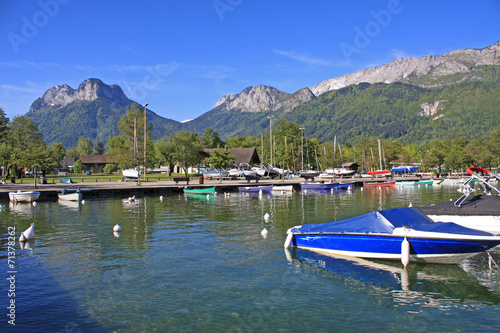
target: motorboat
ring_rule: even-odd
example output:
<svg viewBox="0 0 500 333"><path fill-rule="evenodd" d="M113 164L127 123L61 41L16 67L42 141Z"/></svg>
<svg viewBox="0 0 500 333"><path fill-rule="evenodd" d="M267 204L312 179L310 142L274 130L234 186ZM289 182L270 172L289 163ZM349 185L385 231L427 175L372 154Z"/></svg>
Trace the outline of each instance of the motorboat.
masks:
<svg viewBox="0 0 500 333"><path fill-rule="evenodd" d="M39 196L40 196L40 192L36 191L23 191L19 190L16 192L9 192L9 198L11 202L33 202L37 200L38 200Z"/></svg>
<svg viewBox="0 0 500 333"><path fill-rule="evenodd" d="M433 220L437 222L443 222L452 221L458 224L466 227L494 233L500 233L500 190L490 183L490 179L473 172L468 182L465 182L463 188L458 190L464 194L454 201L448 201L435 204L426 205L418 207ZM477 180L477 189L470 186L473 180ZM482 190L482 194L470 195L478 189ZM493 190L497 195L492 195Z"/></svg>
<svg viewBox="0 0 500 333"><path fill-rule="evenodd" d="M293 189L293 185L279 185L277 186L273 186L272 191L275 192L281 192L285 191L287 192L291 192L295 189Z"/></svg>
<svg viewBox="0 0 500 333"><path fill-rule="evenodd" d="M467 228L451 222L435 222L418 209L407 207L376 211L344 220L320 224L309 224L293 227L288 230L285 245L285 249L291 245L321 253L366 258L401 260L405 266L409 261L431 263L456 264L496 246L500 244L500 235L496 235L483 231Z"/></svg>
<svg viewBox="0 0 500 333"><path fill-rule="evenodd" d="M65 189L57 193L60 200L71 201L81 201L83 197L83 195L79 188L77 191L69 191Z"/></svg>
<svg viewBox="0 0 500 333"><path fill-rule="evenodd" d="M372 175L370 176L378 175L389 176L391 175L391 171L389 170L377 170L375 171L371 171L367 172L367 175Z"/></svg>
<svg viewBox="0 0 500 333"><path fill-rule="evenodd" d="M252 170L256 172L258 176L263 177L268 177L272 179L280 176L279 175L278 171L274 170L273 167L267 164L263 163L260 163L262 164L258 167L253 167Z"/></svg>
<svg viewBox="0 0 500 333"><path fill-rule="evenodd" d="M140 172L138 171L140 170L132 169L127 169L122 171L122 175L126 178L125 181L131 180L135 181L139 179Z"/></svg>
<svg viewBox="0 0 500 333"><path fill-rule="evenodd" d="M213 169L209 171L203 173L203 176L207 179L211 179L215 178L217 179L228 178L229 176L229 172L223 169Z"/></svg>
<svg viewBox="0 0 500 333"><path fill-rule="evenodd" d="M334 168L333 171L334 175L338 177L350 176L354 174L357 171L345 168Z"/></svg>

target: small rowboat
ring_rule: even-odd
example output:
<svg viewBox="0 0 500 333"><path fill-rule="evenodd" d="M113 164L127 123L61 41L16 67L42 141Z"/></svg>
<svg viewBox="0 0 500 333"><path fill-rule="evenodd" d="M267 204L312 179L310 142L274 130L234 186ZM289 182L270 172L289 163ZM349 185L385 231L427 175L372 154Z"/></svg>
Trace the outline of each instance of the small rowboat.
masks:
<svg viewBox="0 0 500 333"><path fill-rule="evenodd" d="M273 186L271 185L269 186L264 186L246 187L238 187L238 190L241 192L250 192L257 193L261 191L264 192L272 192L273 188Z"/></svg>
<svg viewBox="0 0 500 333"><path fill-rule="evenodd" d="M211 187L209 188L185 188L183 189L184 193L195 194L206 194L213 195L215 192L215 187Z"/></svg>
<svg viewBox="0 0 500 333"><path fill-rule="evenodd" d="M9 192L9 198L11 202L32 202L37 201L40 195L40 192L36 191L28 191L24 192L19 190L20 191L14 192Z"/></svg>
<svg viewBox="0 0 500 333"><path fill-rule="evenodd" d="M392 181L394 182L366 182L364 183L364 187L395 187L396 182Z"/></svg>
<svg viewBox="0 0 500 333"><path fill-rule="evenodd" d="M300 183L301 189L316 190L329 190L336 189L340 186L339 185L338 183Z"/></svg>
<svg viewBox="0 0 500 333"><path fill-rule="evenodd" d="M60 200L69 201L81 201L83 197L82 192L79 190L71 192L66 190L62 190L64 191L58 192L58 197Z"/></svg>

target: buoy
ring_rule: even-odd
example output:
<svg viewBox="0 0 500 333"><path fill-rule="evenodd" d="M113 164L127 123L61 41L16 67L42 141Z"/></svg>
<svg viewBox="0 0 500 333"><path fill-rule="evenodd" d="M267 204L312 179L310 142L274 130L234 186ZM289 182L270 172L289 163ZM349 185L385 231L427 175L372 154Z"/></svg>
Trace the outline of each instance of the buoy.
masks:
<svg viewBox="0 0 500 333"><path fill-rule="evenodd" d="M121 230L121 226L118 224L117 224L113 227L113 231L116 232L120 232Z"/></svg>
<svg viewBox="0 0 500 333"><path fill-rule="evenodd" d="M363 187L361 187L361 191L363 191Z"/></svg>
<svg viewBox="0 0 500 333"><path fill-rule="evenodd" d="M32 223L30 227L23 232L20 236L19 241L22 242L30 240L34 238L35 238L34 225L34 223Z"/></svg>
<svg viewBox="0 0 500 333"><path fill-rule="evenodd" d="M81 201L82 204L85 204L85 200L83 198Z"/></svg>
<svg viewBox="0 0 500 333"><path fill-rule="evenodd" d="M214 192L214 196L218 195L217 194L217 192Z"/></svg>
<svg viewBox="0 0 500 333"><path fill-rule="evenodd" d="M32 204L33 206L37 206L37 202L35 201L33 201Z"/></svg>
<svg viewBox="0 0 500 333"><path fill-rule="evenodd" d="M163 201L163 196L161 196L159 197L160 201Z"/></svg>
<svg viewBox="0 0 500 333"><path fill-rule="evenodd" d="M348 189L346 190L351 191L352 190L351 186L348 186Z"/></svg>
<svg viewBox="0 0 500 333"><path fill-rule="evenodd" d="M287 235L286 242L285 240L284 246L286 249L290 247L293 237L293 233L292 232L288 232Z"/></svg>
<svg viewBox="0 0 500 333"><path fill-rule="evenodd" d="M208 193L206 196L207 200L211 199L210 198L210 195Z"/></svg>
<svg viewBox="0 0 500 333"><path fill-rule="evenodd" d="M405 268L409 263L410 261L410 244L405 236L404 240L401 245L401 261Z"/></svg>
<svg viewBox="0 0 500 333"><path fill-rule="evenodd" d="M265 238L266 238L269 232L268 231L265 227L261 232L262 237Z"/></svg>
<svg viewBox="0 0 500 333"><path fill-rule="evenodd" d="M408 207L413 207L412 203L410 202Z"/></svg>
<svg viewBox="0 0 500 333"><path fill-rule="evenodd" d="M264 215L264 219L267 223L269 221L270 217L269 213L267 213Z"/></svg>

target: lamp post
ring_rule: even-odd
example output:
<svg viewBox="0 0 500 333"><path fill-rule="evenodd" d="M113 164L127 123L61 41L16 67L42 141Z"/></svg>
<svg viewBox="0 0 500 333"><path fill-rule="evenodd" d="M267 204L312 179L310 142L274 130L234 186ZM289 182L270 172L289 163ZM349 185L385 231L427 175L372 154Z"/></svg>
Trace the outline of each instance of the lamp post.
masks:
<svg viewBox="0 0 500 333"><path fill-rule="evenodd" d="M267 117L270 121L270 163L271 167L273 166L272 155L273 140L272 137L272 118L275 116L267 116Z"/></svg>
<svg viewBox="0 0 500 333"><path fill-rule="evenodd" d="M302 127L298 129L301 131L301 171L304 170L303 167L303 134L305 129L306 128Z"/></svg>
<svg viewBox="0 0 500 333"><path fill-rule="evenodd" d="M148 105L148 103L147 103L143 105L144 107L144 180L146 180L146 108Z"/></svg>

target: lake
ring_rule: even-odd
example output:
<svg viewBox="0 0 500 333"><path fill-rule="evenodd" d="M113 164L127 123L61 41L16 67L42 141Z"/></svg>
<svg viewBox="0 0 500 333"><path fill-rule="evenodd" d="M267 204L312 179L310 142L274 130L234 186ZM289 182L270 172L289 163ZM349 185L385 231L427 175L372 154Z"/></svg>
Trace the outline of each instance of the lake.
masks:
<svg viewBox="0 0 500 333"><path fill-rule="evenodd" d="M2 230L2 264L3 270L1 306L3 310L1 331L46 332L353 332L365 331L403 332L471 332L500 330L500 255L500 250L491 250L492 268L489 268L489 255L485 253L457 265L437 265L409 264L407 275L402 272L402 265L396 261L350 260L323 256L304 250L285 251L283 246L288 228L305 223L319 223L347 218L376 210L438 202L460 197L456 187L400 188L362 189L358 187L348 192L315 192L253 196L233 192L228 196L221 193L214 197L178 195L139 198L136 203L125 203L123 198L86 200L86 203L42 202L35 206L26 204L8 205L0 215ZM19 235L35 221L36 239L21 249ZM9 253L9 233L15 227L15 252ZM123 230L115 236L112 229L118 222ZM260 233L264 227L270 232L265 239ZM269 223L263 219L266 213L270 214Z"/></svg>

